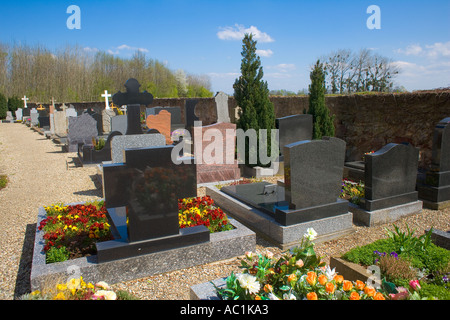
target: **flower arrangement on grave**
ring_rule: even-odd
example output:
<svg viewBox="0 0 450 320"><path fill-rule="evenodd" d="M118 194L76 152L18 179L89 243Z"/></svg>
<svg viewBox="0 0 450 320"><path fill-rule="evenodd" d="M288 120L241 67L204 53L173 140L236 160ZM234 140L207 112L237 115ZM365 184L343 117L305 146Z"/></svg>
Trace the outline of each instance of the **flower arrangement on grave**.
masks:
<svg viewBox="0 0 450 320"><path fill-rule="evenodd" d="M376 151L371 150L373 151L371 151L364 153L364 155L362 157L362 161L365 161L365 157L366 155L374 153Z"/></svg>
<svg viewBox="0 0 450 320"><path fill-rule="evenodd" d="M450 300L450 287L448 281L450 274L450 251L444 248L439 247L432 243L431 238L432 229L418 237L414 236L415 232L406 225L406 231L401 231L399 227L394 224L394 231L386 230L389 238L383 238L363 246L357 246L342 255L342 259L364 266L375 265L380 269L379 276L382 281L382 286L390 299L397 300L437 299Z"/></svg>
<svg viewBox="0 0 450 320"><path fill-rule="evenodd" d="M92 139L92 143L94 147L94 149L98 151L99 150L103 149L104 148L106 143L105 139L102 138L98 139L97 139L93 137Z"/></svg>
<svg viewBox="0 0 450 320"><path fill-rule="evenodd" d="M242 273L238 274L232 273L226 280L225 288L215 287L218 294L222 299L229 300L239 299L252 300L386 300L386 295L361 281L352 281L346 280L323 262L314 250L314 240L317 234L313 229L308 229L299 246L286 253L278 259L274 259L272 253L260 254L246 253L245 258L241 260Z"/></svg>
<svg viewBox="0 0 450 320"><path fill-rule="evenodd" d="M230 224L226 215L222 210L214 205L214 201L208 196L203 197L196 197L180 199L178 201L179 215L179 224L180 228L185 228L200 225L204 225L209 229L211 233L230 230L234 227Z"/></svg>
<svg viewBox="0 0 450 320"><path fill-rule="evenodd" d="M49 263L63 261L96 253L95 243L101 241L112 240L112 236L106 213L107 213L103 201L83 204L71 205L53 204L44 208L48 216L41 221L38 229L44 231L43 237L45 241L44 251L46 254L46 262Z"/></svg>
<svg viewBox="0 0 450 320"><path fill-rule="evenodd" d="M341 191L340 198L345 199L355 204L359 204L361 201L365 196L365 188L364 183L360 181L359 183L353 181L348 179L343 179L342 182L342 186Z"/></svg>
<svg viewBox="0 0 450 320"><path fill-rule="evenodd" d="M137 298L126 291L122 290L114 291L107 283L103 281L93 284L89 282L87 284L80 275L80 278L72 278L65 283L57 284L54 289L42 291L37 290L22 296L20 300L136 300Z"/></svg>

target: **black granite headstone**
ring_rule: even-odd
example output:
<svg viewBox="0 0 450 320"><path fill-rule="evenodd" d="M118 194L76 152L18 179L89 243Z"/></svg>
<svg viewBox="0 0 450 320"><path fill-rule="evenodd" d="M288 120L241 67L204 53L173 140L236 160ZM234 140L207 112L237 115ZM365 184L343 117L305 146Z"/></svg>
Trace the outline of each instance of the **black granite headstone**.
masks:
<svg viewBox="0 0 450 320"><path fill-rule="evenodd" d="M258 209L267 214L272 215L277 222L283 225L290 225L339 215L348 213L348 202L339 198L340 193L345 152L345 142L339 139L326 137L321 140L304 140L284 146L285 167L284 171L285 179L285 186L271 185L265 182L222 187L222 191Z"/></svg>
<svg viewBox="0 0 450 320"><path fill-rule="evenodd" d="M193 129L195 122L200 120L196 114L195 111L196 105L198 101L199 100L193 99L187 99L185 103L185 120L186 128L191 134L192 137L193 135L192 127Z"/></svg>
<svg viewBox="0 0 450 320"><path fill-rule="evenodd" d="M276 119L276 127L279 131L280 153L283 154L283 147L288 144L304 140L312 140L312 115L308 114L300 114L298 115L293 115Z"/></svg>
<svg viewBox="0 0 450 320"><path fill-rule="evenodd" d="M437 209L436 205L439 203L450 201L450 116L441 120L435 127L432 146L432 156L430 168L425 173L424 177L418 177L417 189L419 193L419 198L435 204L431 207Z"/></svg>
<svg viewBox="0 0 450 320"><path fill-rule="evenodd" d="M124 93L120 92L120 91L113 95L112 99L114 104L120 106L127 105L127 135L134 134L142 134L143 132L141 127L140 112L140 106L143 105L147 106L147 105L152 103L153 99L153 95L146 91L142 92L139 92L140 83L134 78L130 78L125 82L126 92Z"/></svg>
<svg viewBox="0 0 450 320"><path fill-rule="evenodd" d="M418 200L416 187L419 153L418 149L409 144L398 144L390 143L379 150L373 153L365 155L365 209L371 211L399 205Z"/></svg>
<svg viewBox="0 0 450 320"><path fill-rule="evenodd" d="M179 229L178 212L178 199L196 196L197 192L196 175L196 167L192 160L177 165L172 162L172 154L173 146L168 146L130 149L125 149L125 162L116 164L103 164L103 188L106 207L113 217L115 211L123 207L126 207L126 223L121 225L115 223L117 230L122 229L123 238L120 242L115 241L97 244L98 256L101 262L146 253L158 251L172 247L182 247L194 243L209 241L209 230L203 226L184 229ZM141 248L137 251L133 248Z"/></svg>

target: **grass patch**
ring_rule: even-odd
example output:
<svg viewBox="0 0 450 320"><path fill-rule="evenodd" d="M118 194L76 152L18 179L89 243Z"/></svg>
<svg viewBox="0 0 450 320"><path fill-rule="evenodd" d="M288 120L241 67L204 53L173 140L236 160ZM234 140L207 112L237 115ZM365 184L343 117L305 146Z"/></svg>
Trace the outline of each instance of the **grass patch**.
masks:
<svg viewBox="0 0 450 320"><path fill-rule="evenodd" d="M8 180L6 175L0 175L0 190L6 187L6 186L8 182Z"/></svg>

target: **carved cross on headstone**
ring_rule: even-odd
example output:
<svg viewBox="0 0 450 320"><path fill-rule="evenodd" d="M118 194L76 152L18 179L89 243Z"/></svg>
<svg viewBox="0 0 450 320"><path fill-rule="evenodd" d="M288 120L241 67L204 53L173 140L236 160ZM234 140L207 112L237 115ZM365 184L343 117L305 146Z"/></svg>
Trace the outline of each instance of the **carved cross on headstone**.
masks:
<svg viewBox="0 0 450 320"><path fill-rule="evenodd" d="M119 106L127 105L127 121L128 125L126 134L143 134L140 122L140 106L143 105L147 106L153 102L153 95L146 91L142 92L139 92L140 83L134 78L130 78L125 82L126 92L124 93L120 92L120 91L113 95L113 103Z"/></svg>
<svg viewBox="0 0 450 320"><path fill-rule="evenodd" d="M109 91L105 90L104 93L105 94L100 95L105 98L105 109L110 109L109 104L109 97L113 96L107 92Z"/></svg>
<svg viewBox="0 0 450 320"><path fill-rule="evenodd" d="M24 108L27 108L27 100L28 100L30 99L26 97L26 95L24 95L24 97L22 99L24 102Z"/></svg>

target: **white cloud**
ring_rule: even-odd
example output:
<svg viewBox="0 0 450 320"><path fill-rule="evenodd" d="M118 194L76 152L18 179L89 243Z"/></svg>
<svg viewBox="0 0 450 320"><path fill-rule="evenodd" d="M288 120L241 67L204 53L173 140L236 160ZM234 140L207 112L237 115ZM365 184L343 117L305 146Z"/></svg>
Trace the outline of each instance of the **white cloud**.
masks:
<svg viewBox="0 0 450 320"><path fill-rule="evenodd" d="M240 73L233 72L223 73L217 73L211 72L211 73L206 74L212 78L235 78L240 76Z"/></svg>
<svg viewBox="0 0 450 320"><path fill-rule="evenodd" d="M98 52L99 50L98 48L84 47L83 50L87 52Z"/></svg>
<svg viewBox="0 0 450 320"><path fill-rule="evenodd" d="M400 68L400 72L394 81L400 85L404 86L409 90L432 89L442 87L448 87L450 84L450 80L447 75L450 74L450 61L436 61L424 63L414 63L406 61L396 61L392 64Z"/></svg>
<svg viewBox="0 0 450 320"><path fill-rule="evenodd" d="M423 56L431 58L450 57L450 41L443 43L441 42L437 42L431 45L422 46L418 44L413 44L408 46L404 49L400 48L394 51L397 53L408 55L417 56Z"/></svg>
<svg viewBox="0 0 450 320"><path fill-rule="evenodd" d="M246 28L242 25L235 24L234 27L220 27L221 31L217 33L218 38L222 40L242 40L246 33L253 34L254 41L255 40L262 43L265 42L272 42L275 40L271 36L264 32L260 31L257 27L253 26Z"/></svg>
<svg viewBox="0 0 450 320"><path fill-rule="evenodd" d="M122 52L120 51L138 51L147 53L149 50L144 48L134 47L124 44L121 45L115 48L115 50L110 49L106 51L110 54L118 54Z"/></svg>
<svg viewBox="0 0 450 320"><path fill-rule="evenodd" d="M273 55L273 51L269 49L265 50L261 49L257 49L256 52L257 55L265 57L269 57Z"/></svg>
<svg viewBox="0 0 450 320"><path fill-rule="evenodd" d="M288 72L296 69L296 66L293 64L279 64L277 65L272 66L268 66L265 68L272 70L276 70L280 72Z"/></svg>

